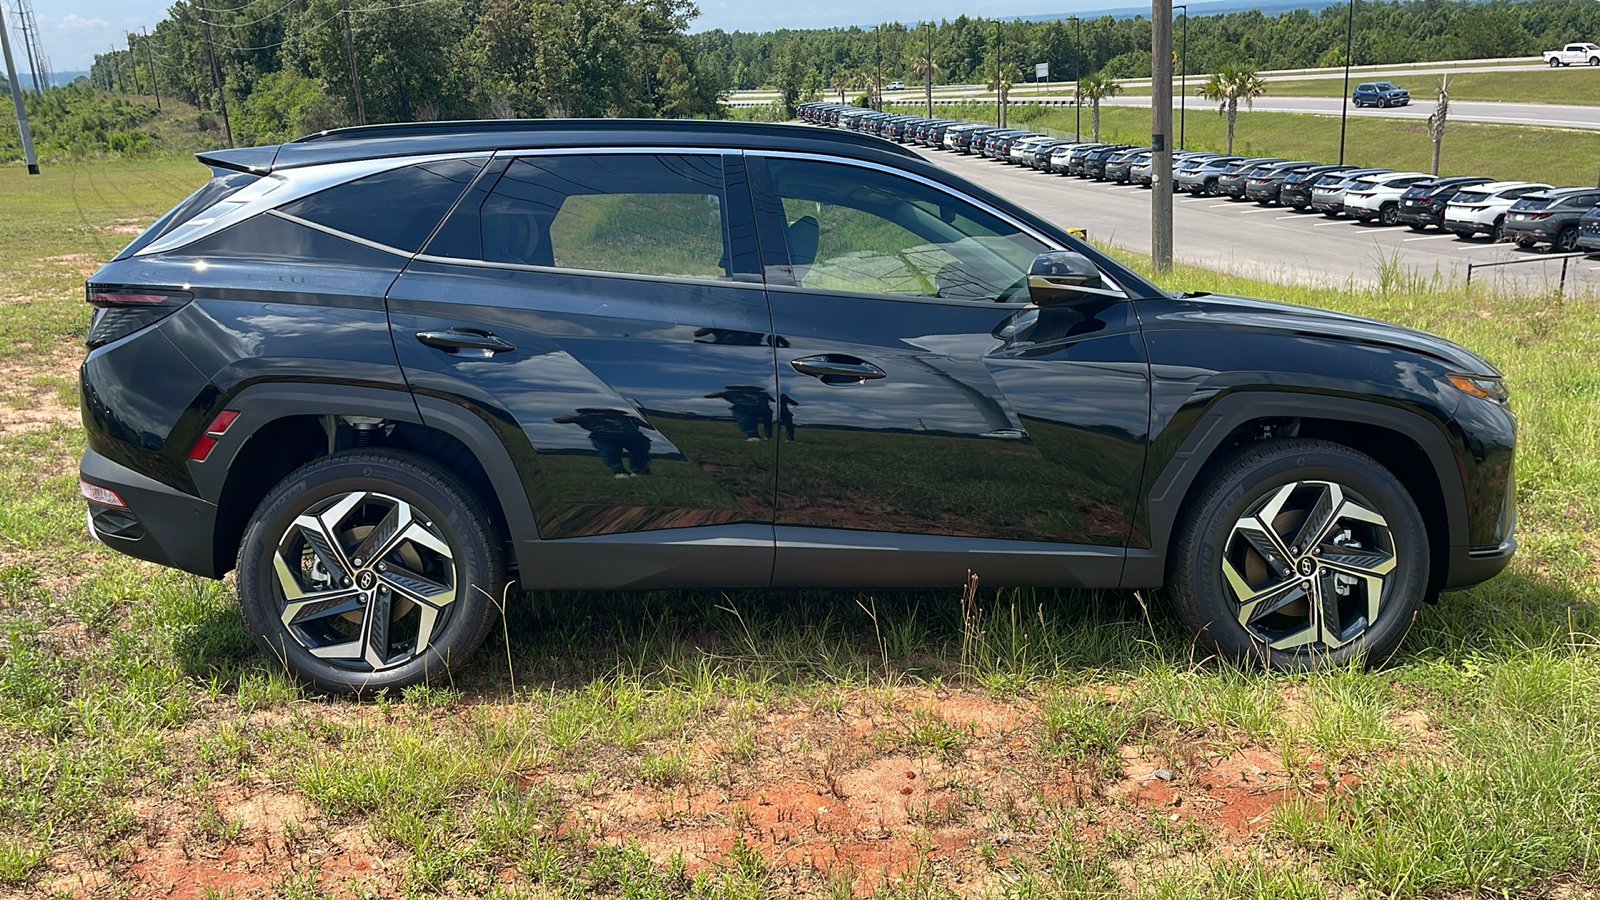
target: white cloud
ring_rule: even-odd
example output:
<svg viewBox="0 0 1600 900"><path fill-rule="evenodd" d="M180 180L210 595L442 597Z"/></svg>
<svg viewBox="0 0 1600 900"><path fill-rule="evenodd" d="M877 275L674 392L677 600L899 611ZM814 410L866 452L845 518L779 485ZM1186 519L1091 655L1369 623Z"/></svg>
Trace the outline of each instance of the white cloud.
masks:
<svg viewBox="0 0 1600 900"><path fill-rule="evenodd" d="M90 18L86 19L74 13L66 15L56 27L62 29L105 28L110 24L108 20L100 18Z"/></svg>

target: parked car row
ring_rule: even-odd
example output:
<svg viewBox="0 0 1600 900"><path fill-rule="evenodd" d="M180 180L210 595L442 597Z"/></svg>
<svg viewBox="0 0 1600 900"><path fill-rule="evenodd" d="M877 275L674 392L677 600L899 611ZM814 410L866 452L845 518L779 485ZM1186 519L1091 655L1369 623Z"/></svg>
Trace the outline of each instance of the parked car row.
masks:
<svg viewBox="0 0 1600 900"><path fill-rule="evenodd" d="M1268 157L1245 157L1198 151L1174 151L1173 175L1167 182L1177 191L1314 211L1333 218L1346 217L1383 226L1405 225L1418 232L1437 227L1467 239L1486 234L1493 242L1512 241L1525 248L1546 243L1559 252L1582 250L1600 253L1600 188L1557 188L1542 182L1492 180L1482 176L1436 177L1423 173ZM1153 185L1153 149L1128 144L1075 141L984 124L889 113L831 103L807 103L800 106L800 117L809 122L871 134L895 141L989 158L1054 174L1149 187Z"/></svg>

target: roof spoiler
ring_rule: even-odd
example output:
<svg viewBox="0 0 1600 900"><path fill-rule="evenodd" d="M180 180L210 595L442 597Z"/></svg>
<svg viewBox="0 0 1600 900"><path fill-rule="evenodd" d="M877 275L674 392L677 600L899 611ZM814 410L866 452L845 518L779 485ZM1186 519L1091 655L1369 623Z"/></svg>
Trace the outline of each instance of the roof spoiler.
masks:
<svg viewBox="0 0 1600 900"><path fill-rule="evenodd" d="M279 146L266 146L226 149L196 153L197 159L208 166L259 175L271 173L279 148Z"/></svg>

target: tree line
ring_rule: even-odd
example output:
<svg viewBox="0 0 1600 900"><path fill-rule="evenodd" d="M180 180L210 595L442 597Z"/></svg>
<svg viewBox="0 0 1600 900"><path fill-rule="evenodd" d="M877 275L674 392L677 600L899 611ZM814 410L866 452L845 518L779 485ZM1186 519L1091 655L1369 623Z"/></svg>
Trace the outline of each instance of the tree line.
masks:
<svg viewBox="0 0 1600 900"><path fill-rule="evenodd" d="M175 97L219 114L227 107L238 143L264 143L343 124L444 118L572 116L714 116L728 114L719 102L731 89L777 89L783 115L802 99L838 96L851 100L887 81L981 84L1005 88L1032 78L1035 63L1049 63L1050 79L1148 77L1150 24L1147 17L1010 21L964 16L945 21L828 29L688 32L699 11L691 0L178 0L150 34L130 34L128 48L96 56L90 79L99 87ZM1355 65L1527 55L1573 40L1600 38L1600 4L1592 0L1493 1L1393 0L1355 3L1352 61ZM1190 74L1212 73L1228 66L1267 69L1341 65L1344 61L1346 5L1270 16L1252 11L1193 17L1180 65ZM1180 17L1174 44L1185 41Z"/></svg>

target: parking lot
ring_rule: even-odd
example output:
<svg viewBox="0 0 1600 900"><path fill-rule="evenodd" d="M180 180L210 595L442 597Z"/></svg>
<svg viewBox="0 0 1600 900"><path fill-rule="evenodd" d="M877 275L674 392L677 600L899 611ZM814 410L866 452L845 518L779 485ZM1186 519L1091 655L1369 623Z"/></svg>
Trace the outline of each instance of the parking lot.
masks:
<svg viewBox="0 0 1600 900"><path fill-rule="evenodd" d="M1527 290L1556 289L1562 262L1548 259L1548 247L1528 251L1508 243L1492 244L1485 238L1466 240L1433 228L1419 234L1404 227L1386 227L1220 197L1196 197L1180 194L1174 199L1175 257L1184 262L1253 277L1320 284L1377 284L1384 263L1447 282L1466 280L1468 265L1517 259L1533 262L1476 270L1472 280ZM1139 253L1150 252L1150 192L1144 188L1048 174L983 158L911 146L917 154L1009 198L1062 225L1086 228L1092 237ZM1600 257L1572 259L1568 264L1566 295L1600 295Z"/></svg>

